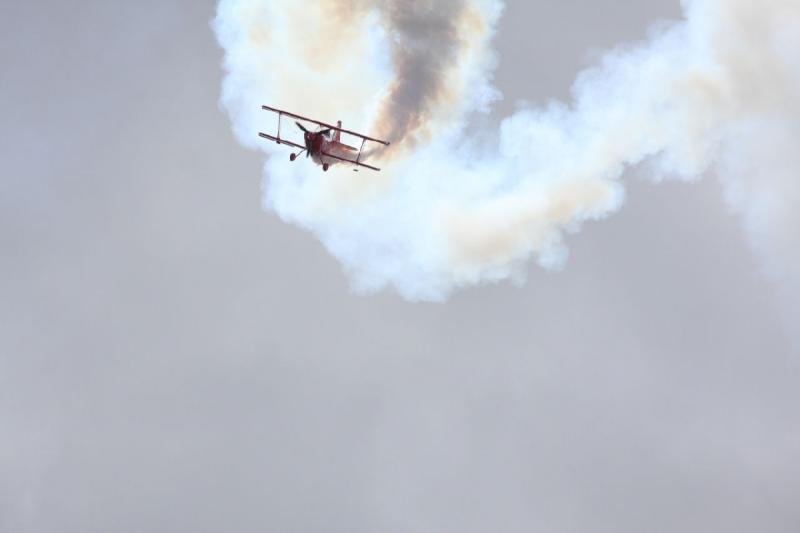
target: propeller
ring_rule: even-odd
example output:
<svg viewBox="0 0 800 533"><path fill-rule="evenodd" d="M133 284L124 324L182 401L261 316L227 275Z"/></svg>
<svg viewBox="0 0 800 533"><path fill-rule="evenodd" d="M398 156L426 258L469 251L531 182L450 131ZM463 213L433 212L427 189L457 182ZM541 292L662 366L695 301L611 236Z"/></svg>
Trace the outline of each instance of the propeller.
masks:
<svg viewBox="0 0 800 533"><path fill-rule="evenodd" d="M309 130L300 123L296 121L296 125L304 132L304 138L306 149L306 157L308 158L310 154L311 150L311 143L310 134Z"/></svg>

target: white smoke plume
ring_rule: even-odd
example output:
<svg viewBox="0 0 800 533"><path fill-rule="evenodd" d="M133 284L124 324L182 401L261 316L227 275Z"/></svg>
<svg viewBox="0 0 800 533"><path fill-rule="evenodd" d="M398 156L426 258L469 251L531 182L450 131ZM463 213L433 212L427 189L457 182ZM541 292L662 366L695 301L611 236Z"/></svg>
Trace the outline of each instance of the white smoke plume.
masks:
<svg viewBox="0 0 800 533"><path fill-rule="evenodd" d="M595 67L577 76L571 103L524 110L506 118L492 138L473 139L466 128L476 114L487 112L499 95L490 83L495 60L490 42L504 2L492 0L220 0L214 27L225 54L226 75L222 100L242 144L266 151L265 203L285 220L312 230L345 266L359 290L377 290L391 284L408 299L439 300L460 286L523 279L532 257L546 268L558 268L566 258L564 234L577 231L584 222L609 216L624 202L623 172L644 161L657 177L694 179L713 171L724 180L732 205L743 214L751 241L764 258L769 274L797 282L800 268L796 209L800 208L800 2L796 0L685 0L684 20L655 32L648 43L614 49ZM331 122L342 118L346 127L393 141L391 149L372 153L370 161L385 168L380 174L334 167L327 174L308 164L290 164L285 149L260 141L256 133L274 128L275 119L259 109L264 103Z"/></svg>

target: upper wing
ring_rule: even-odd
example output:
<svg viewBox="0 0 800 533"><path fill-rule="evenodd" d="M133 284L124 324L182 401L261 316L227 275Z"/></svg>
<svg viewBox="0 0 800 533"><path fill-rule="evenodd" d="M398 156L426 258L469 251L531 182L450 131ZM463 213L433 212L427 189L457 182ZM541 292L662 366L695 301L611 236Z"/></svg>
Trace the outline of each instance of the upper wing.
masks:
<svg viewBox="0 0 800 533"><path fill-rule="evenodd" d="M264 105L262 105L262 109L268 111L298 119L313 123L323 127L329 129L358 137L366 141L376 142L385 146L390 146L389 142L373 138L350 130L346 130L329 124L305 117Z"/></svg>
<svg viewBox="0 0 800 533"><path fill-rule="evenodd" d="M290 141L284 139L280 139L276 137L263 133L259 133L260 137L273 141L280 145L286 145L291 146L297 148L301 150L305 150L305 147Z"/></svg>

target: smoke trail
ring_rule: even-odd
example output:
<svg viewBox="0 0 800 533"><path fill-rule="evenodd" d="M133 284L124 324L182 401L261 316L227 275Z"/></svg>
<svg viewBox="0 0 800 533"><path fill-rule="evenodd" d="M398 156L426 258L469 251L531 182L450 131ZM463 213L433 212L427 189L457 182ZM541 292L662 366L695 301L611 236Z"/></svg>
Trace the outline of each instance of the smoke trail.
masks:
<svg viewBox="0 0 800 533"><path fill-rule="evenodd" d="M744 214L752 241L767 257L774 276L796 276L798 233L793 209L800 199L796 176L800 161L795 148L800 137L800 1L784 0L687 0L684 4L685 20L661 31L644 45L611 50L598 66L581 74L573 87L573 103L521 111L504 120L494 140L483 144L463 134L471 115L488 110L498 94L489 82L495 62L490 41L503 7L501 0L324 0L310 4L284 0L220 0L214 28L226 53L223 99L240 141L278 156L267 158L264 202L286 220L314 231L347 268L359 290L377 290L391 283L408 299L440 299L459 286L523 278L531 256L547 268L557 268L565 259L564 233L578 230L583 222L606 217L621 207L625 194L620 179L627 167L647 161L657 176L691 179L715 169L724 179L733 205ZM395 140L391 152L371 154L386 163L383 174L355 174L341 168L324 175L306 165L288 165L283 151L257 141L256 132L272 125L259 109L265 102L332 121L341 118L351 127Z"/></svg>
<svg viewBox="0 0 800 533"><path fill-rule="evenodd" d="M461 68L475 47L486 48L497 10L484 16L473 4L463 0L442 0L436 3L425 0L412 0L405 2L385 2L378 5L383 25L390 31L392 54L393 78L382 101L374 123L378 135L392 142L394 146L409 150L430 139L428 128L434 128L436 119L458 121L471 104L468 93L472 84L481 85L481 79L455 80L461 74L470 75Z"/></svg>

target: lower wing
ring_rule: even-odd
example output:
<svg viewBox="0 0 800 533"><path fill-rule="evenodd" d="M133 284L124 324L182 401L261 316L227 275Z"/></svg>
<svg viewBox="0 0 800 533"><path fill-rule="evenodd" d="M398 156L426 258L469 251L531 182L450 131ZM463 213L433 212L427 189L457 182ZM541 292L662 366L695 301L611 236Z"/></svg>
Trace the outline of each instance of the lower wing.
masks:
<svg viewBox="0 0 800 533"><path fill-rule="evenodd" d="M373 166L362 163L357 160L353 160L345 158L326 152L322 152L323 156L332 158L342 162L344 162L358 166L367 168L376 171L380 171L381 169Z"/></svg>
<svg viewBox="0 0 800 533"><path fill-rule="evenodd" d="M297 148L301 150L305 150L307 148L304 146L302 146L293 142L285 140L263 133L259 133L259 136L269 140L275 142L280 145L285 145Z"/></svg>

